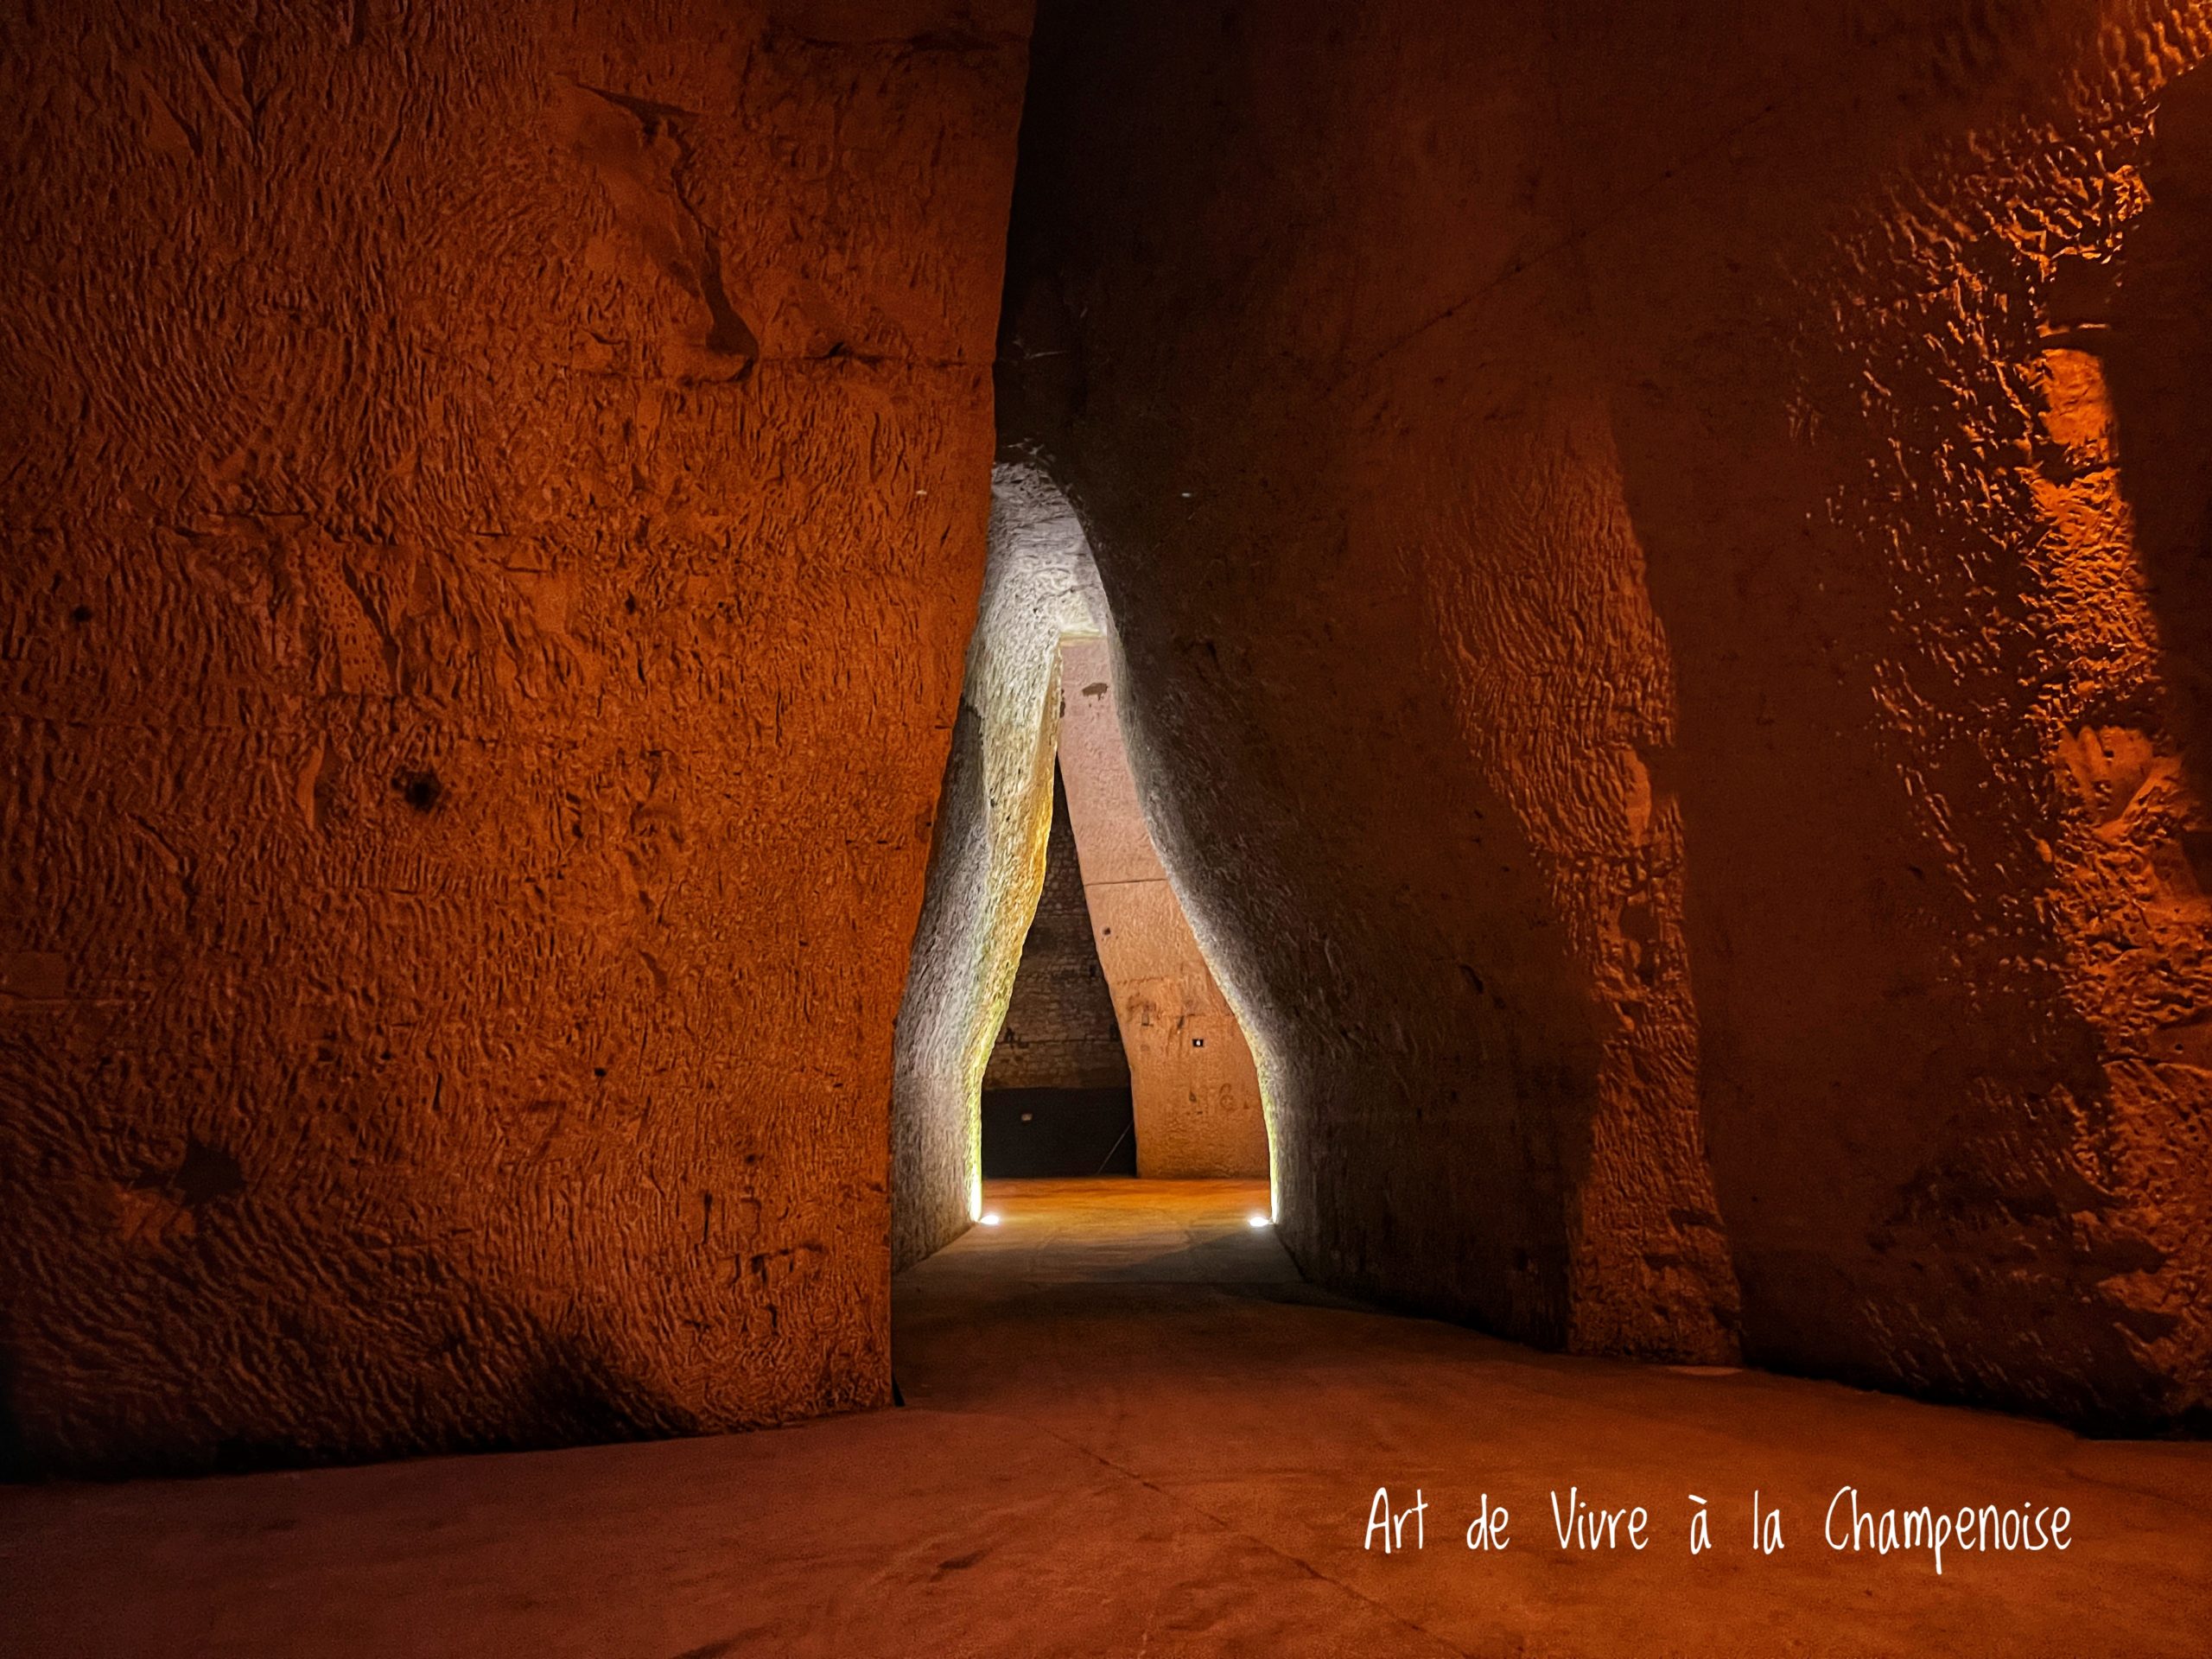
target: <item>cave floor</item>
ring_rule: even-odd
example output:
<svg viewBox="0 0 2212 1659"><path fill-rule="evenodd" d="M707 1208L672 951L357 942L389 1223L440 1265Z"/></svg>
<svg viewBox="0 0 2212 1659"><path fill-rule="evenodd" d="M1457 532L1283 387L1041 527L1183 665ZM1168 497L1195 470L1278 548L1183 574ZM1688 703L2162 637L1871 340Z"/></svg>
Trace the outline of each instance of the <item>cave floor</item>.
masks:
<svg viewBox="0 0 2212 1659"><path fill-rule="evenodd" d="M2204 1655L2212 1627L2212 1446L2085 1441L2050 1426L1749 1372L1700 1372L1542 1355L1452 1326L1362 1308L1303 1286L1268 1230L1247 1224L1266 1194L1250 1183L1101 1181L995 1183L987 1198L1003 1224L977 1230L898 1281L895 1354L906 1408L736 1437L194 1481L0 1491L0 1651L10 1655L546 1656L1260 1654L1265 1655ZM2073 1547L2063 1554L1839 1554L1822 1544L1822 1510L1845 1484L1871 1510L1984 1502L2068 1505ZM1548 1499L1649 1508L1648 1550L1561 1551ZM1362 1550L1372 1494L1384 1482L1399 1503L1426 1497L1424 1548ZM1484 1494L1511 1513L1505 1551L1471 1553L1463 1535ZM1783 1516L1780 1553L1751 1549L1753 1492ZM1713 1548L1688 1554L1689 1493L1708 1500Z"/></svg>

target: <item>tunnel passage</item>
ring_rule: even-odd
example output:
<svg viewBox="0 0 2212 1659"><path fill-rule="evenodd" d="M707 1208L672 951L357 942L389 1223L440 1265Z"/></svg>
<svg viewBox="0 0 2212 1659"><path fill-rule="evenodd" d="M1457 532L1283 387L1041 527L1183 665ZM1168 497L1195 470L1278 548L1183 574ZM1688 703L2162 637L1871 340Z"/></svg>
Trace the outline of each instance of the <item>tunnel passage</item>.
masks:
<svg viewBox="0 0 2212 1659"><path fill-rule="evenodd" d="M1174 872L1156 847L1150 803L1158 792L1123 738L1112 620L1083 528L1059 487L1038 467L1007 462L995 469L987 568L944 779L925 898L894 1038L891 1180L893 1271L928 1256L982 1215L984 1165L980 1096L1013 1000L1021 954L1046 884L1058 768L1092 935L1128 1068L1137 1174L1171 1177L1255 1177L1270 1173L1261 1069L1234 999L1208 966L1221 945L1206 944Z"/></svg>
<svg viewBox="0 0 2212 1659"><path fill-rule="evenodd" d="M26 254L0 272L22 449L0 473L13 795L0 817L0 1435L35 1470L129 1472L740 1427L888 1398L889 1274L967 1226L982 1174L976 1103L1043 874L1054 759L1096 710L1068 639L1123 670L1132 798L1173 874L1085 881L1108 980L1126 934L1102 895L1178 896L1258 1055L1286 1244L1331 1285L1577 1351L1782 1367L2112 1426L2200 1421L2212 1405L2211 584L2209 15L2200 1L1814 0L1795 8L1294 6L1042 0L1025 117L1027 3L943 6L960 27L885 35L822 0L672 0L614 17L529 7L311 8L49 8L0 41L22 126L1 211ZM1144 1162L1144 1033L1211 1054L1190 1004L1116 998Z"/></svg>
<svg viewBox="0 0 2212 1659"><path fill-rule="evenodd" d="M1063 781L1056 766L1052 816L1042 885L1006 1014L982 1081L982 1160L985 1179L1135 1174L1137 1167L1129 1065L1123 1050L1113 995L1100 962Z"/></svg>

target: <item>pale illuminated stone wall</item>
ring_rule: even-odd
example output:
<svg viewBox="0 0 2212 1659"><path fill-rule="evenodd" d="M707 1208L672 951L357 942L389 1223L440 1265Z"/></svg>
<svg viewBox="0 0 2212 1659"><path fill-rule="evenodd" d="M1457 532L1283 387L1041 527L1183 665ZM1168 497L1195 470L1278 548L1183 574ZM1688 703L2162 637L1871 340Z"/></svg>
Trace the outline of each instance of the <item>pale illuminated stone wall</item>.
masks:
<svg viewBox="0 0 2212 1659"><path fill-rule="evenodd" d="M1139 1174L1147 1177L1266 1176L1268 1167L1266 1131L1255 1060L1236 1019L1210 969L1148 832L1115 710L1113 653L1105 639L1069 639L1062 648L1061 764L1097 950L1111 988L1131 1072Z"/></svg>

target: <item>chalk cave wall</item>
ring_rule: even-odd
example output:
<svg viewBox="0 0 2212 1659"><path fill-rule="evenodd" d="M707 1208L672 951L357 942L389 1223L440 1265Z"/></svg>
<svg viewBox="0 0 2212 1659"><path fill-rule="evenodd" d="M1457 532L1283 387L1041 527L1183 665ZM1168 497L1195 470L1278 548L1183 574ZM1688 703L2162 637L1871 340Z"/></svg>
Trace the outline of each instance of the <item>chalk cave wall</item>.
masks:
<svg viewBox="0 0 2212 1659"><path fill-rule="evenodd" d="M2212 1015L2205 750L2208 281L2212 15L2203 4L1823 3L1762 12L1689 6L1338 7L1046 2L1039 14L1001 339L1001 435L1071 495L1118 623L1139 780L1210 958L1250 1023L1270 1089L1284 1241L1318 1279L1577 1351L1761 1363L2122 1427L2203 1421L2212 1359Z"/></svg>
<svg viewBox="0 0 2212 1659"><path fill-rule="evenodd" d="M1269 1166L1263 1106L1254 1059L1236 1017L1215 980L1154 846L1132 772L1117 709L1116 653L1107 639L1069 640L1061 650L1064 690L1060 754L1095 941L1130 1068L1137 1174L1148 1179L1266 1178Z"/></svg>
<svg viewBox="0 0 2212 1659"><path fill-rule="evenodd" d="M340 1459L744 1426L887 1400L890 1042L985 556L994 329L1029 19L1020 3L660 3L637 6L108 4L12 10L0 33L8 105L0 339L10 397L0 498L9 783L0 829L0 1423L18 1469L94 1473Z"/></svg>

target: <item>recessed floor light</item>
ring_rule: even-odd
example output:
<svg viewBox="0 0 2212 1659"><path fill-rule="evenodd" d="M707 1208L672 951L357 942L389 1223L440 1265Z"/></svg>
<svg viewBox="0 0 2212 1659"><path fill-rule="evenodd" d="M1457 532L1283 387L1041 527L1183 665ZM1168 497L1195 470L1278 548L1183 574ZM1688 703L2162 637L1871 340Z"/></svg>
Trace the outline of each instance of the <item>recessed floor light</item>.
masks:
<svg viewBox="0 0 2212 1659"><path fill-rule="evenodd" d="M987 1212L979 1217L981 1224L986 1226L996 1227L1001 1224L1001 1217L997 1212Z"/></svg>
<svg viewBox="0 0 2212 1659"><path fill-rule="evenodd" d="M1264 1228L1271 1224L1268 1216L1259 1214L1254 1214L1248 1217L1248 1224L1254 1229Z"/></svg>

